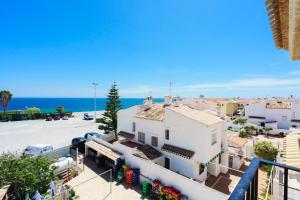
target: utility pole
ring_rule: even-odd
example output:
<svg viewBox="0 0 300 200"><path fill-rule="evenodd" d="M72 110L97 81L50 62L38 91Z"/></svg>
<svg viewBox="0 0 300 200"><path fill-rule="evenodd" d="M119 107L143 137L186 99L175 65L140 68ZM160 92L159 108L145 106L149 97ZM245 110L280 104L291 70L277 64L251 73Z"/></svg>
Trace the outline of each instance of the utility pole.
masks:
<svg viewBox="0 0 300 200"><path fill-rule="evenodd" d="M96 103L96 91L98 84L98 83L93 82L92 84L94 87L94 113L95 123L96 121L96 108L97 110Z"/></svg>

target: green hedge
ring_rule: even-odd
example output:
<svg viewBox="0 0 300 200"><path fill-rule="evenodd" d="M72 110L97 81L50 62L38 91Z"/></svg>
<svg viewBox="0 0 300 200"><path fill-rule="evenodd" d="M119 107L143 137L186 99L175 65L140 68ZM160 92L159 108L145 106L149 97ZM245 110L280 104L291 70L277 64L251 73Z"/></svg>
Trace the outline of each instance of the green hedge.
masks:
<svg viewBox="0 0 300 200"><path fill-rule="evenodd" d="M8 111L7 113L6 111L5 117L3 112L0 112L0 121L6 120L11 121L15 121L30 120L45 119L47 115L56 114L54 113L32 113L24 111ZM65 116L72 117L72 112L65 112L60 114L61 117Z"/></svg>

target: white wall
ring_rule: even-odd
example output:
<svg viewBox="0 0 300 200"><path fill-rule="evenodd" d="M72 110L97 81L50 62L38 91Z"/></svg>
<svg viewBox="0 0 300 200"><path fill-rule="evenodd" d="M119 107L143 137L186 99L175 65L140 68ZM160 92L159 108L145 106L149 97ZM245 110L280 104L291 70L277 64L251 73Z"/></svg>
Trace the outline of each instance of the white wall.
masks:
<svg viewBox="0 0 300 200"><path fill-rule="evenodd" d="M126 146L114 142L114 148L119 151L125 153L126 162L130 167L134 167L140 169L142 175L147 177L153 180L158 178L164 185L172 186L177 189L182 193L188 196L192 200L212 200L210 199L219 200L224 200L228 198L228 196L220 192L210 188L204 185L186 177L153 163L153 162L141 159L132 155Z"/></svg>
<svg viewBox="0 0 300 200"><path fill-rule="evenodd" d="M259 116L264 117L265 115L265 110L266 102L258 102L260 103L251 104L247 106L245 106L245 115L248 119L249 116Z"/></svg>
<svg viewBox="0 0 300 200"><path fill-rule="evenodd" d="M213 125L209 126L209 127L205 125L195 121L180 114L166 108L165 113L166 117L165 118L165 125L170 131L170 140L166 141L166 143L187 149L195 151L195 159L203 163L207 162L221 151L221 143L223 127L222 126L223 122ZM212 131L216 130L217 136L217 143L211 146Z"/></svg>
<svg viewBox="0 0 300 200"><path fill-rule="evenodd" d="M282 129L289 129L289 128L291 125L291 109L266 109L266 121L277 121L278 123L277 128ZM286 116L286 120L283 120L283 116Z"/></svg>

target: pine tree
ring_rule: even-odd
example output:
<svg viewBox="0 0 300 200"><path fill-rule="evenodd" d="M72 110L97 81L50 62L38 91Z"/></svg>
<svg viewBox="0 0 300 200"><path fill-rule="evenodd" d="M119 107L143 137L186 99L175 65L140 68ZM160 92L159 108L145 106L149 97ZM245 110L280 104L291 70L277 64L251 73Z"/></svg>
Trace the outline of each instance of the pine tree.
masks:
<svg viewBox="0 0 300 200"><path fill-rule="evenodd" d="M104 130L106 132L113 131L115 134L117 140L117 113L122 107L120 99L118 93L118 91L116 83L114 82L111 88L107 97L107 99L105 111L102 118L100 118L100 123L99 128L100 130Z"/></svg>

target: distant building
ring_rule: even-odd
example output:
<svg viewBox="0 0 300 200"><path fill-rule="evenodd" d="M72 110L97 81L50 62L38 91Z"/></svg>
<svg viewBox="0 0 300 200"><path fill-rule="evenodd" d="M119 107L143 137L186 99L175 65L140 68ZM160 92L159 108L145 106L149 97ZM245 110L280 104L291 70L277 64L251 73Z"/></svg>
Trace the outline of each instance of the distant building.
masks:
<svg viewBox="0 0 300 200"><path fill-rule="evenodd" d="M249 104L249 105L245 106L245 116L248 120L248 122L261 126L265 127L266 126L274 128L283 129L288 129L291 127L296 128L300 128L300 103L295 100L281 100L275 99L267 100L263 99L265 100L260 100Z"/></svg>

